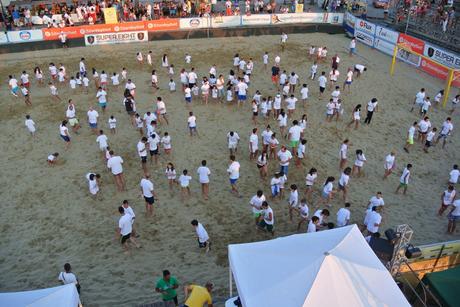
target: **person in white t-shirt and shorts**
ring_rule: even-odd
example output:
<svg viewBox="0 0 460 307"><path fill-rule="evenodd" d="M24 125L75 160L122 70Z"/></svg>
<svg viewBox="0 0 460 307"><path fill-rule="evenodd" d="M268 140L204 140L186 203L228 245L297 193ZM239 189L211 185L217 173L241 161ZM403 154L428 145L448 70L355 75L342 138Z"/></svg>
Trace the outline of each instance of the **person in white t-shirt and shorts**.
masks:
<svg viewBox="0 0 460 307"><path fill-rule="evenodd" d="M154 190L154 186L152 180L151 182L150 177L147 173L146 175L145 173L144 178L142 178L140 182L141 192L143 197L145 201L146 212L146 216L152 216L153 214L153 205L158 199L156 194Z"/></svg>

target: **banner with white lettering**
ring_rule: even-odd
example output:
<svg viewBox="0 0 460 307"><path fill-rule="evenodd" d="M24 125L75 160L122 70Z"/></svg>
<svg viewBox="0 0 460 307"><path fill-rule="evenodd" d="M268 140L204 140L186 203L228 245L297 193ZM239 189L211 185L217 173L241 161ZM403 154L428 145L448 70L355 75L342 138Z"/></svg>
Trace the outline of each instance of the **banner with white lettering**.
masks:
<svg viewBox="0 0 460 307"><path fill-rule="evenodd" d="M121 32L111 33L97 34L85 35L85 45L88 46L99 45L112 44L125 43L140 42L144 42L148 41L148 31L133 31L131 32Z"/></svg>
<svg viewBox="0 0 460 307"><path fill-rule="evenodd" d="M449 67L454 68L460 69L460 55L454 54L456 53L446 51L438 47L425 42L424 50L423 54L427 57L434 61Z"/></svg>

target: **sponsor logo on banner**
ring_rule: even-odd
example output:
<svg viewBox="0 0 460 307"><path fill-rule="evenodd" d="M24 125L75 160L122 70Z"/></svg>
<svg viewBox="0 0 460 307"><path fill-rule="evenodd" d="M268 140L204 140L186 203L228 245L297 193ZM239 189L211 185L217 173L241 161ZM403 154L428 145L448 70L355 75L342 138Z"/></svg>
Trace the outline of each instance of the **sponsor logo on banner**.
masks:
<svg viewBox="0 0 460 307"><path fill-rule="evenodd" d="M271 20L271 15L267 14L257 14L255 15L242 15L242 20L241 18L242 24L243 26L248 25L269 25Z"/></svg>
<svg viewBox="0 0 460 307"><path fill-rule="evenodd" d="M176 17L176 19L163 19L147 21L144 22L145 26L145 30L150 31L148 32L165 31L170 31L179 30L179 21Z"/></svg>
<svg viewBox="0 0 460 307"><path fill-rule="evenodd" d="M448 69L440 65L433 61L426 59L422 59L421 61L421 65L420 65L422 70L431 75L443 80L446 80L448 76ZM460 72L455 72L454 79L451 84L456 87L460 87Z"/></svg>
<svg viewBox="0 0 460 307"><path fill-rule="evenodd" d="M232 27L239 26L241 22L240 16L216 16L211 18L211 27L213 28L228 27Z"/></svg>
<svg viewBox="0 0 460 307"><path fill-rule="evenodd" d="M6 32L1 31L0 34L0 44L3 44L8 43L8 40Z"/></svg>
<svg viewBox="0 0 460 307"><path fill-rule="evenodd" d="M325 14L327 17L325 21L328 23L333 24L339 24L343 23L343 18L344 14L342 13L327 13Z"/></svg>
<svg viewBox="0 0 460 307"><path fill-rule="evenodd" d="M421 40L402 33L399 34L398 43L404 45L405 45L413 51L419 54L423 54L424 48L424 41Z"/></svg>
<svg viewBox="0 0 460 307"><path fill-rule="evenodd" d="M425 43L424 50L423 54L428 57L437 62L452 68L460 68L460 56L457 55L451 52L448 52L436 46L432 45L428 43Z"/></svg>
<svg viewBox="0 0 460 307"><path fill-rule="evenodd" d="M123 43L142 42L148 41L148 31L132 31L130 32L107 33L101 34L95 34L85 35L85 45L88 46L98 45L113 44Z"/></svg>
<svg viewBox="0 0 460 307"><path fill-rule="evenodd" d="M390 43L384 40L377 38L376 38L374 42L374 48L375 48L380 51L381 51L386 54L391 55L393 55L394 49L396 45L392 43Z"/></svg>
<svg viewBox="0 0 460 307"><path fill-rule="evenodd" d="M209 22L208 18L181 18L180 21L180 29L188 29L205 28L209 27Z"/></svg>
<svg viewBox="0 0 460 307"><path fill-rule="evenodd" d="M9 42L15 43L28 42L35 41L39 41L43 40L43 32L40 30L24 30L20 31L11 31L7 33Z"/></svg>
<svg viewBox="0 0 460 307"><path fill-rule="evenodd" d="M348 12L347 11L344 17L345 23L351 27L353 28L355 27L355 23L357 18L352 14Z"/></svg>
<svg viewBox="0 0 460 307"><path fill-rule="evenodd" d="M357 40L371 47L373 47L374 43L374 37L373 35L369 35L367 32L363 32L360 30L355 29L355 36Z"/></svg>
<svg viewBox="0 0 460 307"><path fill-rule="evenodd" d="M355 22L355 31L358 31L366 33L369 35L374 36L376 27L375 25L365 20L364 20L357 18Z"/></svg>
<svg viewBox="0 0 460 307"><path fill-rule="evenodd" d="M387 41L395 45L398 42L399 32L394 31L380 26L377 26L376 29L376 38L382 39Z"/></svg>
<svg viewBox="0 0 460 307"><path fill-rule="evenodd" d="M403 49L398 49L397 56L397 58L407 63L416 66L417 68L420 64L421 57L413 53L407 51Z"/></svg>
<svg viewBox="0 0 460 307"><path fill-rule="evenodd" d="M272 14L271 17L272 18L271 23L275 25L275 24L298 23L323 23L324 21L325 14L319 13L291 13L287 14Z"/></svg>

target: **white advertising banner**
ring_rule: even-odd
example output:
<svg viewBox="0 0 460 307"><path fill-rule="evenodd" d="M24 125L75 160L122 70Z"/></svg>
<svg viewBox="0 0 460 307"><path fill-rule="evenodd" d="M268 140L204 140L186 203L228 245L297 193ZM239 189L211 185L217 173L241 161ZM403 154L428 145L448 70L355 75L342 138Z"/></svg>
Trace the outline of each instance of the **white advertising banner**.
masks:
<svg viewBox="0 0 460 307"><path fill-rule="evenodd" d="M376 27L375 25L365 20L364 20L357 18L355 22L355 31L359 31L363 33L365 33L371 36L374 36Z"/></svg>
<svg viewBox="0 0 460 307"><path fill-rule="evenodd" d="M345 15L344 20L345 18L345 23L353 28L354 28L357 18L352 14L350 12L346 12Z"/></svg>
<svg viewBox="0 0 460 307"><path fill-rule="evenodd" d="M415 54L409 52L403 49L398 49L397 56L397 58L409 64L413 65L417 67L420 65L421 57Z"/></svg>
<svg viewBox="0 0 460 307"><path fill-rule="evenodd" d="M28 42L35 41L39 41L43 40L43 34L42 30L23 30L21 31L9 31L7 35L8 35L8 38L9 42L16 43Z"/></svg>
<svg viewBox="0 0 460 307"><path fill-rule="evenodd" d="M392 43L390 43L384 40L379 38L375 38L374 43L374 48L383 52L384 53L392 56L396 45Z"/></svg>
<svg viewBox="0 0 460 307"><path fill-rule="evenodd" d="M379 26L376 27L376 33L375 31L376 38L385 40L393 44L397 44L399 35L399 32L398 32Z"/></svg>
<svg viewBox="0 0 460 307"><path fill-rule="evenodd" d="M371 35L366 32L364 32L355 28L355 32L354 34L357 40L371 47L375 46L374 45L374 35Z"/></svg>
<svg viewBox="0 0 460 307"><path fill-rule="evenodd" d="M299 23L323 23L324 21L324 15L326 14L320 13L291 13L289 14L272 14L271 17L272 17L271 24L274 25L278 24Z"/></svg>
<svg viewBox="0 0 460 307"><path fill-rule="evenodd" d="M242 15L241 20L241 25L245 26L248 25L269 25L271 21L271 15L269 14L258 14L254 15Z"/></svg>
<svg viewBox="0 0 460 307"><path fill-rule="evenodd" d="M446 51L438 47L425 42L424 50L423 54L427 57L434 61L449 67L460 69L460 55L456 54L455 53Z"/></svg>
<svg viewBox="0 0 460 307"><path fill-rule="evenodd" d="M189 29L206 28L210 27L210 25L209 18L181 18L180 21L180 29Z"/></svg>
<svg viewBox="0 0 460 307"><path fill-rule="evenodd" d="M0 34L0 44L3 44L8 43L8 40L6 32L1 31Z"/></svg>
<svg viewBox="0 0 460 307"><path fill-rule="evenodd" d="M328 23L333 24L341 24L343 23L344 15L343 13L327 13L327 20L324 20Z"/></svg>
<svg viewBox="0 0 460 307"><path fill-rule="evenodd" d="M211 18L211 27L214 28L227 27L231 27L240 26L241 22L241 20L240 16L216 16Z"/></svg>
<svg viewBox="0 0 460 307"><path fill-rule="evenodd" d="M99 34L85 35L85 45L88 46L98 45L113 44L123 43L142 42L148 42L148 31L133 31L131 32L123 32L109 33Z"/></svg>

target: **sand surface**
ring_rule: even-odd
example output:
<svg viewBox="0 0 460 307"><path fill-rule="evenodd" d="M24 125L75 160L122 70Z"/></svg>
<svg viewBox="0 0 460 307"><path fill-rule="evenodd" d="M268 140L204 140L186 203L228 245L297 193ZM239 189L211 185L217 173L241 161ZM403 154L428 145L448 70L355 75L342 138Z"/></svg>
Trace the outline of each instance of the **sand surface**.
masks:
<svg viewBox="0 0 460 307"><path fill-rule="evenodd" d="M271 63L279 50L279 36L150 42L145 44L52 50L4 55L0 64L3 80L0 103L1 195L0 291L26 290L58 285L57 276L65 262L70 262L82 284L82 299L86 306L127 306L159 300L159 295L154 292L154 282L167 267L182 283L213 281L216 285L214 296L221 303L228 294L227 244L270 239L269 235L255 231L248 201L260 187L269 195L269 182L260 180L255 163L248 160L248 140L252 127L250 106L241 107L211 103L206 106L195 100L192 108L198 118L200 138L189 138L186 123L188 112L184 105L182 92L168 93L166 72L161 67L161 55L166 52L176 69L175 79L179 89L179 70L184 66L184 53L190 53L200 78L207 73L213 63L226 78L235 52L255 60L255 68L250 89L252 95L257 88L265 97L276 93L262 64L263 51L269 51ZM287 50L282 54L281 67L289 72L294 71L305 81L312 63L306 57L309 44L327 45L331 57L335 51L342 57L340 83L344 81L347 67L360 63L369 66L369 71L353 84L352 93L344 95L345 119L335 123L324 123L326 98L319 102L317 82L308 80L311 98L305 111L298 107L295 118L308 113L308 156L302 169L291 168L289 182L304 188L304 178L310 166L319 169L318 187L328 175L339 177L338 154L341 141L348 137L351 142L349 165L354 161L354 149L363 148L368 161L364 168L365 178L351 178L349 199L352 204L352 220L361 224L368 199L378 190L383 192L386 208L381 231L402 223L409 223L415 231L413 242L417 244L459 239L458 231L454 236L445 234L447 219L435 216L452 165L458 161L459 135L455 132L445 151L436 146L426 155L419 144L408 155L402 150L407 130L418 114L408 112L415 93L423 86L432 98L444 84L402 63L398 65L393 79L388 73L391 58L359 44L357 57L349 58L347 52L349 40L342 35L298 34L289 37ZM139 134L130 124L121 102L122 91L109 88L108 112L100 117L100 125L106 130L111 147L123 157L128 192L117 192L111 175L100 158L98 146L86 123L87 106L96 102L93 82L89 96L66 86L59 89L63 103L51 101L48 87L35 85L32 69L38 64L48 77L48 62L63 63L69 72L76 73L81 56L87 58L87 67L114 73L125 66L137 86L137 104L140 115L153 108L154 99L160 94L166 102L171 125L159 129L172 135L173 153L171 158L178 171L188 168L192 176L192 197L181 203L178 189L170 194L163 170L169 158L161 156L159 166L150 169L160 201L154 218L144 218L144 203L138 186L142 173L136 150ZM136 224L142 249L133 251L131 256L124 255L114 235L119 216L116 210L123 199L129 199L137 215ZM239 199L230 193L226 171L228 160L226 135L229 130L236 130L242 137L238 159L242 166L239 186L243 197ZM79 135L74 135L71 149L65 153L58 128L65 116L66 102L70 97L74 100L83 127ZM380 105L371 125L348 131L343 130L356 103L366 104L372 97L378 97ZM22 98L14 99L7 90L7 74L15 74L17 79L25 68L32 78L32 107L26 107ZM276 237L296 233L296 225L288 222L286 201L273 202L276 222ZM161 91L153 93L150 84L150 67L137 65L135 52L153 50L155 67L159 72ZM206 226L213 242L213 251L207 255L198 249L190 220L196 218ZM202 201L196 170L202 159L206 159L212 172L210 201ZM409 162L414 165L408 196L394 195L403 166ZM101 196L95 201L89 195L85 174L90 171L102 174ZM392 150L396 151L397 171L387 181L382 180L384 158ZM30 114L38 126L37 138L31 139L24 125L25 114ZM429 112L434 126L439 127L448 113L443 109L433 110ZM46 157L55 150L61 153L60 163L52 169L46 165ZM115 136L108 134L107 119L112 113L118 120L118 132ZM335 222L335 214L342 204L341 197L334 200L330 221ZM270 161L270 175L278 169L278 162ZM329 71L329 60L318 69ZM455 113L453 122L456 130L459 122ZM279 130L277 123L270 121L275 131ZM264 129L260 120L259 131Z"/></svg>

